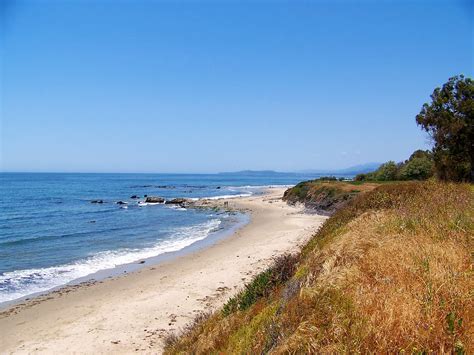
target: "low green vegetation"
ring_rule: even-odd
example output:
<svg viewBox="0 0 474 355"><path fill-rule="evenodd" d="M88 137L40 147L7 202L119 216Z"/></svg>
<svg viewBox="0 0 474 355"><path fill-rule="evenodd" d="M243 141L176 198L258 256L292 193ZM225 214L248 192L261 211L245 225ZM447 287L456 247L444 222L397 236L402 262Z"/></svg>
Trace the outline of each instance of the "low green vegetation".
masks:
<svg viewBox="0 0 474 355"><path fill-rule="evenodd" d="M374 189L359 194L327 220L319 231L295 257L288 257L255 277L239 294L228 301L223 310L201 318L178 337L172 336L168 339L165 351L169 354L186 353L204 354L211 353L384 353L388 352L431 353L471 353L474 349L472 333L474 329L474 280L472 266L474 223L474 191L470 185L425 181L382 184Z"/></svg>
<svg viewBox="0 0 474 355"><path fill-rule="evenodd" d="M242 311L247 309L251 306L258 300L269 295L269 292L279 285L285 282L293 275L297 261L297 256L285 254L276 259L273 265L265 271L256 276L249 284L245 285L244 289L234 297L230 298L228 302L224 305L222 313L226 316L238 310Z"/></svg>

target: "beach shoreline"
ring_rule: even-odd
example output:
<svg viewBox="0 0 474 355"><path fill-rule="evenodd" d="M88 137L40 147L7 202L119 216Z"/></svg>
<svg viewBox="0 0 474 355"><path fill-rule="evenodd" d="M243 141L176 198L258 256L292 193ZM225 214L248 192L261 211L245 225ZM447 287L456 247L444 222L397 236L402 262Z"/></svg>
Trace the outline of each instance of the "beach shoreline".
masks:
<svg viewBox="0 0 474 355"><path fill-rule="evenodd" d="M319 227L326 217L304 214L301 207L289 206L280 200L284 189L274 188L261 195L211 201L213 207L223 207L225 203L231 209L249 212L250 222L242 226L230 235L207 246L124 275L99 281L68 286L22 303L9 306L0 312L0 331L2 338L0 349L1 353L30 352L91 353L132 352L136 351L157 353L161 351L166 334L177 331L188 323L199 313L216 310L256 274L267 267L275 257L287 252L295 252Z"/></svg>
<svg viewBox="0 0 474 355"><path fill-rule="evenodd" d="M204 239L200 239L180 249L176 250L166 251L160 254L154 256L142 258L129 263L116 265L115 267L103 269L51 288L47 290L36 292L8 301L0 302L0 318L3 311L13 308L25 306L25 303L37 303L50 296L51 294L62 293L69 289L75 289L78 287L86 287L89 285L118 277L126 276L131 273L138 271L144 268L149 268L155 265L178 258L206 248L228 237L244 226L249 223L250 217L246 211L236 210L231 211L227 209L222 213L234 213L233 219L231 223L225 227L219 227L214 231L210 232ZM207 199L202 199L204 200L194 203L195 208L213 208L205 205L208 204ZM217 202L210 205L217 205Z"/></svg>

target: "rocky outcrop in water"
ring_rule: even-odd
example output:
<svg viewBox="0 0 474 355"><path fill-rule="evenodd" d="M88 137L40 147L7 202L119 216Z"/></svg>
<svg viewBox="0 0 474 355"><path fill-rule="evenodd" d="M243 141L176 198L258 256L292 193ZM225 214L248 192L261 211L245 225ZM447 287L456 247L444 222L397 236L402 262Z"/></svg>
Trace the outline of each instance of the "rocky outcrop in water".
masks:
<svg viewBox="0 0 474 355"><path fill-rule="evenodd" d="M166 200L165 204L175 204L182 205L187 203L188 201L187 199L183 198L175 198L171 200Z"/></svg>
<svg viewBox="0 0 474 355"><path fill-rule="evenodd" d="M151 196L147 196L145 202L148 203L164 203L165 201L165 199L161 197Z"/></svg>

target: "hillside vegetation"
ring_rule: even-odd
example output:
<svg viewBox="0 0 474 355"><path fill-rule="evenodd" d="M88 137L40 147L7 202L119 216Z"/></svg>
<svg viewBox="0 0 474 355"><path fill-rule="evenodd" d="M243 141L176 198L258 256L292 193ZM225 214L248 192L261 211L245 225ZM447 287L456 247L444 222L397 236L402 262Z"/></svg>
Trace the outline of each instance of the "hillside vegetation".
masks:
<svg viewBox="0 0 474 355"><path fill-rule="evenodd" d="M453 184L428 181L385 184L365 193L360 193L332 216L302 250L299 255L279 257L274 266L260 274L237 295L228 301L223 309L211 315L202 316L179 337L169 336L166 348L166 353L313 353L370 352L374 353L401 352L445 352L474 353L474 279L473 275L474 193L472 186L465 184Z"/></svg>
<svg viewBox="0 0 474 355"><path fill-rule="evenodd" d="M361 192L366 192L372 190L378 185L374 183L362 183L343 182L335 180L323 179L304 181L285 191L283 200L290 204L295 204L300 203L304 204L306 208L313 210L321 214L330 215L343 206L350 200Z"/></svg>

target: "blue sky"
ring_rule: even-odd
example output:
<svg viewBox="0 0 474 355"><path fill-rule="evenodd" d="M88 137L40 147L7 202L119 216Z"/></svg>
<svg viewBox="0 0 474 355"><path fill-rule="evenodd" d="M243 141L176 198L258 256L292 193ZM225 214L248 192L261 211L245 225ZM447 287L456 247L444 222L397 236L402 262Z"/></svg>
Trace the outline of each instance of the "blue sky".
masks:
<svg viewBox="0 0 474 355"><path fill-rule="evenodd" d="M5 171L144 172L211 172L247 169L271 169L285 171L340 168L368 162L406 159L414 149L429 147L427 136L415 125L415 116L434 88L456 74L473 75L473 11L469 1L266 1L262 2L146 1L66 1L3 1L1 6L1 155L0 168Z"/></svg>

